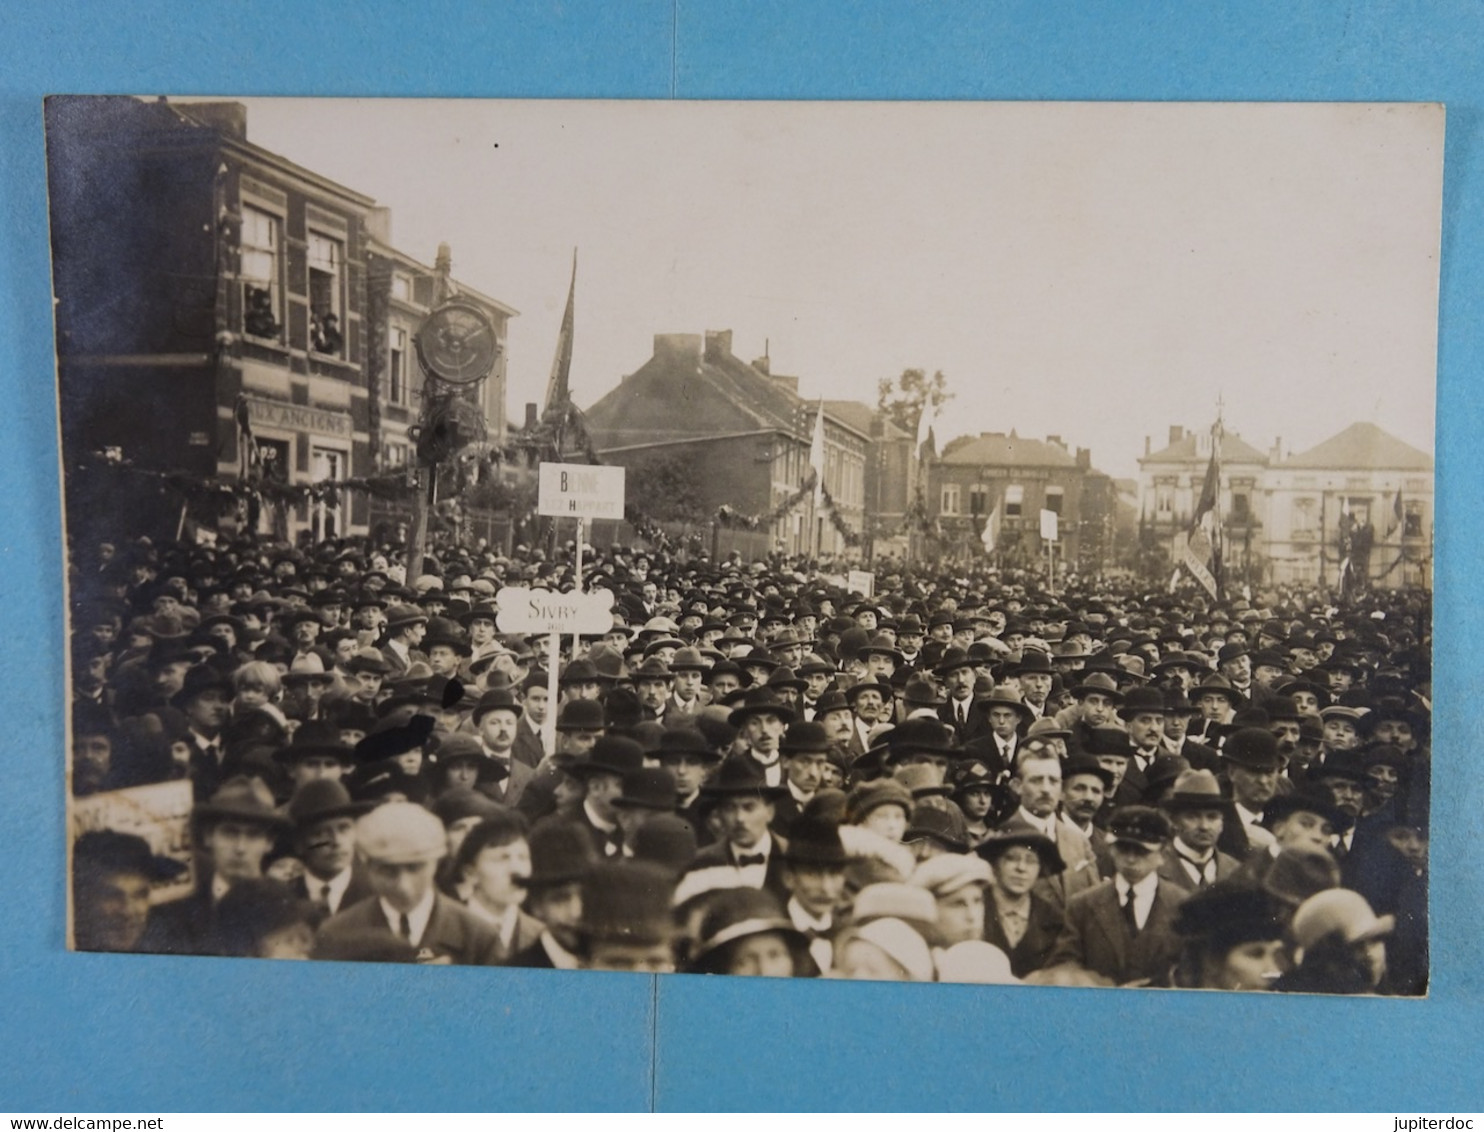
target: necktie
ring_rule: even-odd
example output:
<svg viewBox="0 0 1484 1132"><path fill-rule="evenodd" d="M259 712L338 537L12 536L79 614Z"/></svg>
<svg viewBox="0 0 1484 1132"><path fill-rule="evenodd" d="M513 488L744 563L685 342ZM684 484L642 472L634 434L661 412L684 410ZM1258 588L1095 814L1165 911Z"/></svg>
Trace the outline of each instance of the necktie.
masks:
<svg viewBox="0 0 1484 1132"><path fill-rule="evenodd" d="M1139 935L1139 928L1134 903L1134 894L1131 888L1125 895L1122 907L1123 915L1132 935Z"/></svg>
<svg viewBox="0 0 1484 1132"><path fill-rule="evenodd" d="M1213 882L1209 872L1214 864L1214 858L1205 862L1201 862L1177 852L1178 856L1195 870L1198 880L1198 887L1203 888Z"/></svg>
<svg viewBox="0 0 1484 1132"><path fill-rule="evenodd" d="M957 709L958 721L961 727L966 724L967 718L967 704L963 701L957 701L956 704Z"/></svg>
<svg viewBox="0 0 1484 1132"><path fill-rule="evenodd" d="M410 942L412 941L412 928L409 917L407 913L402 913L400 917L399 931L402 938Z"/></svg>
<svg viewBox="0 0 1484 1132"><path fill-rule="evenodd" d="M321 886L317 901L327 914L331 911L330 891L331 887L330 882L323 882Z"/></svg>
<svg viewBox="0 0 1484 1132"><path fill-rule="evenodd" d="M766 857L762 854L745 854L737 856L737 867L741 868L756 865L766 865Z"/></svg>

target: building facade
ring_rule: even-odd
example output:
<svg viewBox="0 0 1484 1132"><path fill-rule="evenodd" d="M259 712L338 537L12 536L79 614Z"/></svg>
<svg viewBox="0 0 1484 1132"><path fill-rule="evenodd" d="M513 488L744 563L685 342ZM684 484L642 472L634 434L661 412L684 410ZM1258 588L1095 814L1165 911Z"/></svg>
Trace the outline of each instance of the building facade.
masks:
<svg viewBox="0 0 1484 1132"><path fill-rule="evenodd" d="M61 412L69 514L94 528L124 514L136 530L175 530L178 503L120 474L90 476L83 468L92 450L111 450L129 467L206 481L253 475L289 486L376 476L404 456L406 416L416 409L417 367L409 334L427 303L417 303L416 286L429 286L429 271L389 248L387 211L365 196L250 142L242 104L146 102L130 98L54 99L47 107ZM263 507L258 527L289 537L358 534L368 531L370 499L361 491ZM485 391L493 427L504 427L502 369ZM502 332L513 311L487 300ZM396 363L406 374L394 400L390 368ZM405 298L393 297L399 275L408 281Z"/></svg>
<svg viewBox="0 0 1484 1132"><path fill-rule="evenodd" d="M927 497L947 553L964 558L985 553L984 528L992 523L996 527L993 554L1001 566L1033 569L1044 566L1048 553L1041 535L1041 511L1046 510L1057 514L1057 544L1055 554L1059 572L1065 567L1084 570L1097 565L1083 563L1084 505L1094 508L1086 517L1089 526L1100 533L1104 526L1101 510L1111 506L1111 493L1085 491L1092 472L1089 449L1069 450L1060 437L1051 436L1042 441L1020 437L1014 433L990 432L954 439L929 463Z"/></svg>
<svg viewBox="0 0 1484 1132"><path fill-rule="evenodd" d="M587 409L584 419L597 451L605 461L627 467L627 499L642 515L660 522L719 526L717 549L860 558L866 553L866 475L873 458L871 434L852 413L798 396L798 377L774 374L767 357L749 363L733 355L731 331L710 331L702 334L656 334L652 358ZM810 480L810 458L817 417L823 411L823 480L840 525L804 489ZM765 519L760 529L748 520Z"/></svg>

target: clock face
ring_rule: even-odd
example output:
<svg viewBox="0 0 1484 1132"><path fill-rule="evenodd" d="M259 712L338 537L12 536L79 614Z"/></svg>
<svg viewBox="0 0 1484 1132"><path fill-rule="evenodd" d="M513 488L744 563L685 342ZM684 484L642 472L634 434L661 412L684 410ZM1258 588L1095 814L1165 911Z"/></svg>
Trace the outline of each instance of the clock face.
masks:
<svg viewBox="0 0 1484 1132"><path fill-rule="evenodd" d="M417 350L424 368L438 378L453 384L467 384L483 379L493 368L498 352L495 328L486 315L475 306L455 301L437 308L428 315L416 337Z"/></svg>

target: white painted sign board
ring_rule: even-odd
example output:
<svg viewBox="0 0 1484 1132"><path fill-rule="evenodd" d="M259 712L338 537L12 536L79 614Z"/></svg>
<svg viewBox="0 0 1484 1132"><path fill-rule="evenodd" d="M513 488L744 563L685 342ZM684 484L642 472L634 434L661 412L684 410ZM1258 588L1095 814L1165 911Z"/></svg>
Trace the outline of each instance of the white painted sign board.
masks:
<svg viewBox="0 0 1484 1132"><path fill-rule="evenodd" d="M577 465L542 462L539 466L537 514L544 516L596 519L623 519L625 470L622 466Z"/></svg>
<svg viewBox="0 0 1484 1132"><path fill-rule="evenodd" d="M1040 533L1043 540L1055 542L1058 538L1058 514L1054 511L1043 508L1040 512Z"/></svg>
<svg viewBox="0 0 1484 1132"><path fill-rule="evenodd" d="M613 594L606 589L564 593L520 587L504 587L496 595L498 629L505 633L542 634L602 634L612 627Z"/></svg>

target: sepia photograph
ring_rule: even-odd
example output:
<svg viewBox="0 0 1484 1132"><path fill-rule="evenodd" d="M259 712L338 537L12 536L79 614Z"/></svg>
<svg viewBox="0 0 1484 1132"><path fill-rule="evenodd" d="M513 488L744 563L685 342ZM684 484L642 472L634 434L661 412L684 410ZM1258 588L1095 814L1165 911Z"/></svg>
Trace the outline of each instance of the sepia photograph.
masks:
<svg viewBox="0 0 1484 1132"><path fill-rule="evenodd" d="M32 800L67 812L68 947L88 952L1041 986L1421 996L1427 995L1435 405L1444 115L1439 104L640 102L49 97L45 115L68 611L66 795Z"/></svg>

